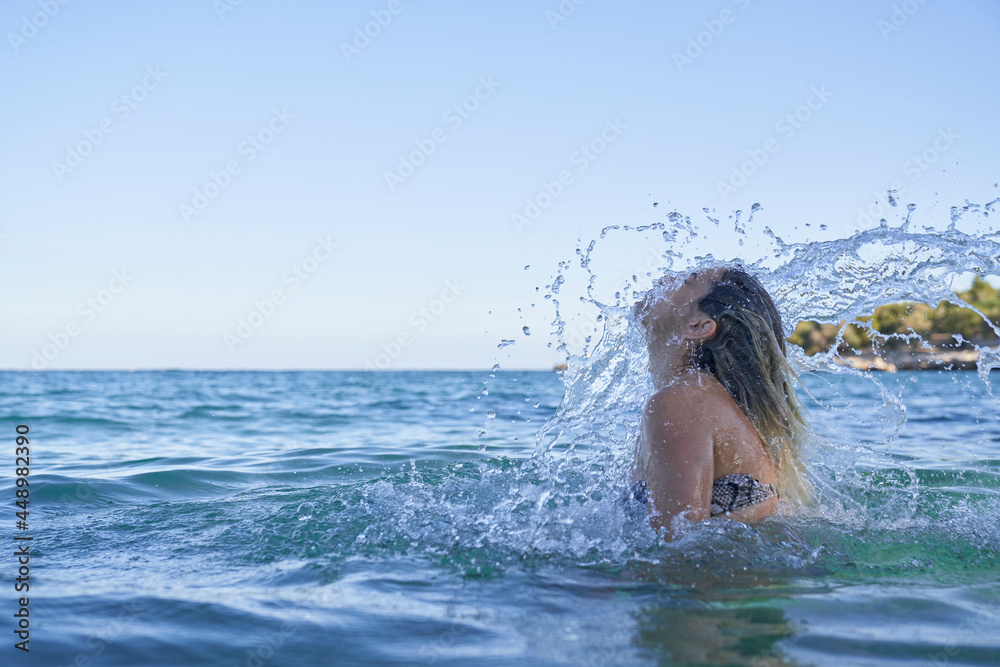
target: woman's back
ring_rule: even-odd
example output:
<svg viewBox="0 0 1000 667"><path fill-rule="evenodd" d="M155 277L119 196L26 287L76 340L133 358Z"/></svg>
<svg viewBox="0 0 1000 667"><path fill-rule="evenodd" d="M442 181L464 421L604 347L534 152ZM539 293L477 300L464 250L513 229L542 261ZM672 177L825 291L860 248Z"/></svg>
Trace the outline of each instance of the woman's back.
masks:
<svg viewBox="0 0 1000 667"><path fill-rule="evenodd" d="M667 275L660 279L635 307L635 319L643 329L649 353L650 375L656 392L645 404L636 468L643 477L631 494L649 504L652 524L674 535L676 518L697 521L720 515L746 521L761 519L777 509L777 493L794 503L807 502L810 494L798 459L806 424L792 385L793 375L785 358L784 332L779 311L759 281L739 268L713 267L683 277Z"/></svg>
<svg viewBox="0 0 1000 667"><path fill-rule="evenodd" d="M726 390L711 374L693 370L687 377L655 393L647 402L643 415L638 454L632 481L644 480L646 489L653 489L652 496L662 496L663 503L671 503L676 495L683 495L684 480L695 483L689 494L698 502L688 510L690 519L710 518L713 505L719 506L727 492L742 493L747 484L776 485L775 472L759 435L753 425ZM778 498L772 497L723 513L729 518L745 521L756 521L775 512ZM670 487L679 494L666 490Z"/></svg>

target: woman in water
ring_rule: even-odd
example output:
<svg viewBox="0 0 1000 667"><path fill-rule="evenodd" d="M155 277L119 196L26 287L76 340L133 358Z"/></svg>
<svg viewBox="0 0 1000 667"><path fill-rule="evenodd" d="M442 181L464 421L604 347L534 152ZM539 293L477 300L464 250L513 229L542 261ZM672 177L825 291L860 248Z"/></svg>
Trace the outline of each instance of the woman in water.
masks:
<svg viewBox="0 0 1000 667"><path fill-rule="evenodd" d="M655 392L645 403L631 488L632 498L649 506L652 526L672 539L683 524L719 516L746 522L757 521L777 511L779 498L803 504L811 498L798 455L807 427L792 385L793 375L785 359L785 341L780 316L767 292L755 278L741 269L720 267L689 274L686 279L662 277L635 307L635 315L645 331Z"/></svg>

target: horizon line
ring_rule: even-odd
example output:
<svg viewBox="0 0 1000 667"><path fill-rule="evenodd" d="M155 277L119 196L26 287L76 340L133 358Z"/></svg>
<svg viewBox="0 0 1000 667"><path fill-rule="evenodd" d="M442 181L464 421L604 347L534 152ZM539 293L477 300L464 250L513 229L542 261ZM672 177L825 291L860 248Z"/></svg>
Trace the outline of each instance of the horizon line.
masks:
<svg viewBox="0 0 1000 667"><path fill-rule="evenodd" d="M70 372L354 372L375 373L414 372L559 372L559 369L552 367L526 368L501 368L496 370L481 368L408 368L386 369L349 368L195 368L149 367L151 368L54 368L37 369L29 368L0 368L0 372L25 373Z"/></svg>

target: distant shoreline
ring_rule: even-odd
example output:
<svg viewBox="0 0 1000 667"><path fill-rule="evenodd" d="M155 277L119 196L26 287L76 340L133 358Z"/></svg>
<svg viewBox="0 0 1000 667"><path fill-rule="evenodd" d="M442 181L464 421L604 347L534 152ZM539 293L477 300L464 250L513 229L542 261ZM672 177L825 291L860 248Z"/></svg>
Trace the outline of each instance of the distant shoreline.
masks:
<svg viewBox="0 0 1000 667"><path fill-rule="evenodd" d="M883 357L870 352L854 355L847 354L833 359L837 364L863 370L876 370L889 372L921 370L976 370L979 357L979 350L971 349L947 350L937 349L915 352L908 349L887 351Z"/></svg>

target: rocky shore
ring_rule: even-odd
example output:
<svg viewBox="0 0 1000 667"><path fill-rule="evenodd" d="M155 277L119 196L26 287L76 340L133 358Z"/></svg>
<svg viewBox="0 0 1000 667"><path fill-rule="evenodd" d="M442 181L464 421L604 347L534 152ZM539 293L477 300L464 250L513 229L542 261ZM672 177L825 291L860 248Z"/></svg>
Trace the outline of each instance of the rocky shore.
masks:
<svg viewBox="0 0 1000 667"><path fill-rule="evenodd" d="M881 356L868 352L857 355L847 352L835 359L837 363L863 370L878 370L890 372L917 370L976 370L979 353L978 349L945 349L936 348L929 350L916 350L904 349L889 351Z"/></svg>

